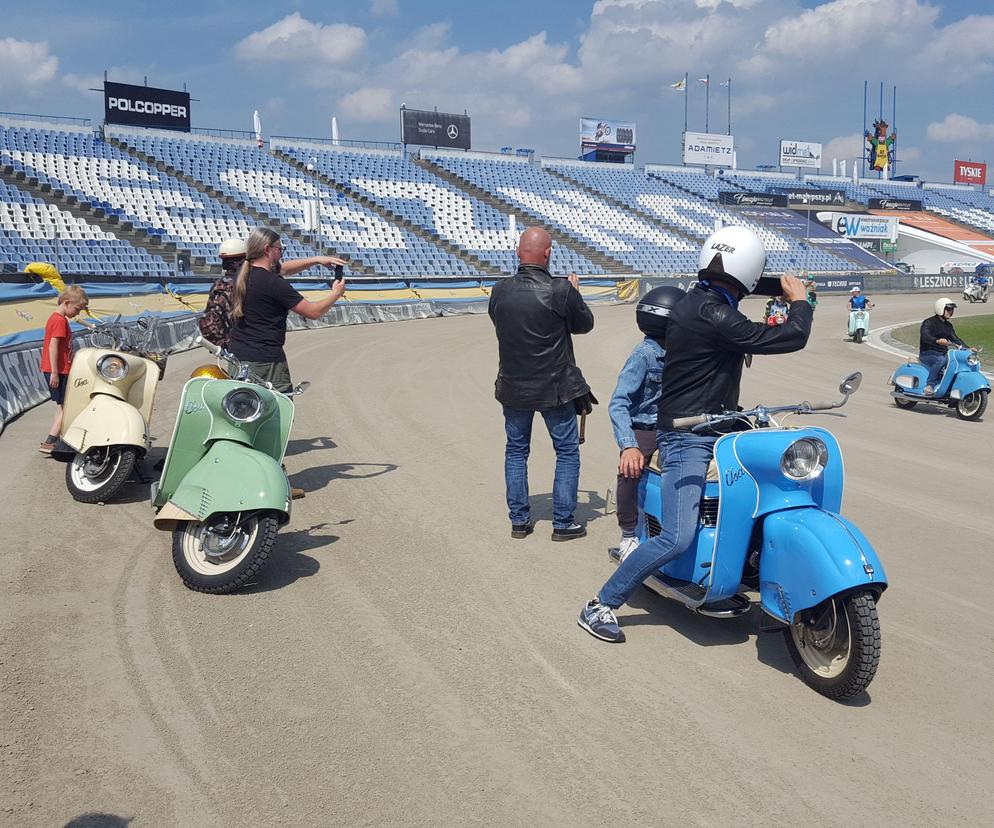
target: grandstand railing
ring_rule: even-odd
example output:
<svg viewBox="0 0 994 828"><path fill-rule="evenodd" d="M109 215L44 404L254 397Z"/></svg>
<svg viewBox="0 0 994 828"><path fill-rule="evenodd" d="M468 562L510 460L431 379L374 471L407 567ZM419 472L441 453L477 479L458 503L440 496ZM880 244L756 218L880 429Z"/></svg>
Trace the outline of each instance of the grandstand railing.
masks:
<svg viewBox="0 0 994 828"><path fill-rule="evenodd" d="M53 124L68 124L87 127L91 126L91 119L71 116L47 115L25 113L7 112L0 111L0 118L10 118L15 120Z"/></svg>
<svg viewBox="0 0 994 828"><path fill-rule="evenodd" d="M255 132L247 130L216 128L191 127L190 134L223 138L231 138L249 140L255 140ZM171 131L174 137L183 137L183 133L176 134L176 131Z"/></svg>
<svg viewBox="0 0 994 828"><path fill-rule="evenodd" d="M295 136L271 135L270 140L304 147L313 145L314 147L322 149L347 151L351 149L362 149L388 151L392 153L399 153L402 147L401 143L393 142L343 139L319 138Z"/></svg>

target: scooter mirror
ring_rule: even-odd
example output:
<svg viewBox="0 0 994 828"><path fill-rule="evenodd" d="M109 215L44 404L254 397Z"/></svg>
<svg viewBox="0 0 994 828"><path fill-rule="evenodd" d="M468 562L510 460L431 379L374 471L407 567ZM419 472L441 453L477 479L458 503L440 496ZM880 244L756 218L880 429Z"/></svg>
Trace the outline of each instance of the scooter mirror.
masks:
<svg viewBox="0 0 994 828"><path fill-rule="evenodd" d="M841 393L848 396L856 391L860 387L862 379L862 373L857 371L847 376L842 382L839 387L840 394Z"/></svg>
<svg viewBox="0 0 994 828"><path fill-rule="evenodd" d="M295 386L292 393L293 396L299 395L303 393L308 389L310 385L310 381L303 381Z"/></svg>

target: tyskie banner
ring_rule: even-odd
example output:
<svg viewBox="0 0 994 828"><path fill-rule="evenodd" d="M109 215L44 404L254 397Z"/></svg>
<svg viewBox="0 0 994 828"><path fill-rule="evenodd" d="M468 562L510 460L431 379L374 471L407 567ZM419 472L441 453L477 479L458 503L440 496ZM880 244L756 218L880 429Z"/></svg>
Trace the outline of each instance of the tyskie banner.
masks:
<svg viewBox="0 0 994 828"><path fill-rule="evenodd" d="M190 94L186 92L104 81L105 112L104 121L109 124L187 131L191 128L190 110Z"/></svg>
<svg viewBox="0 0 994 828"><path fill-rule="evenodd" d="M964 161L954 160L954 183L960 183L984 186L986 182L987 164L982 162Z"/></svg>

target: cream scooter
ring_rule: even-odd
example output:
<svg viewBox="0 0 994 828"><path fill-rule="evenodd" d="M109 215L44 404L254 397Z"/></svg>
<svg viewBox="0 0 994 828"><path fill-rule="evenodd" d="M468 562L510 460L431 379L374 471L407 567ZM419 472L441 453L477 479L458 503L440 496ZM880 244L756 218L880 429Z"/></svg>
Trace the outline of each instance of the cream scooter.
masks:
<svg viewBox="0 0 994 828"><path fill-rule="evenodd" d="M147 452L150 444L148 430L156 388L164 373L165 358L149 351L156 321L154 317L140 317L133 326L121 327L116 320L94 327L93 346L83 348L75 354L69 376L65 400L61 440L52 452L52 457L66 463L66 486L76 501L95 503L109 500L129 479L136 465Z"/></svg>

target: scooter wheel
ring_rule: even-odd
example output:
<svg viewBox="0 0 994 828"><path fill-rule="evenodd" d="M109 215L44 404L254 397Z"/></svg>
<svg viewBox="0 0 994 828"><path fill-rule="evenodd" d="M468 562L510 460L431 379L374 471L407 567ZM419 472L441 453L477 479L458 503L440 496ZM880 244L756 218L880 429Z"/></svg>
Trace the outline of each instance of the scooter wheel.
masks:
<svg viewBox="0 0 994 828"><path fill-rule="evenodd" d="M270 513L260 513L247 517L235 525L236 515L215 514L205 522L181 522L173 532L173 563L185 586L191 590L215 594L226 594L236 591L256 576L268 559L275 544L279 526L276 516Z"/></svg>
<svg viewBox="0 0 994 828"><path fill-rule="evenodd" d="M70 462L66 464L66 487L75 500L86 503L105 502L110 499L120 490L130 477L138 457L138 450L130 446L112 446L104 448L92 449L85 454L76 454Z"/></svg>
<svg viewBox="0 0 994 828"><path fill-rule="evenodd" d="M989 392L986 390L978 390L968 395L957 401L956 408L957 415L962 419L970 421L979 419L985 411L987 406Z"/></svg>
<svg viewBox="0 0 994 828"><path fill-rule="evenodd" d="M854 340L857 344L862 343L863 339L864 332L862 328L857 328L854 336Z"/></svg>
<svg viewBox="0 0 994 828"><path fill-rule="evenodd" d="M819 693L833 699L847 699L862 693L874 678L879 663L881 647L879 620L873 596L866 591L841 598L832 598L803 613L801 620L783 630L787 647L803 681Z"/></svg>
<svg viewBox="0 0 994 828"><path fill-rule="evenodd" d="M897 407L904 410L911 410L917 405L917 401L910 401L897 398L894 398L894 402ZM894 390L901 390L896 385Z"/></svg>

